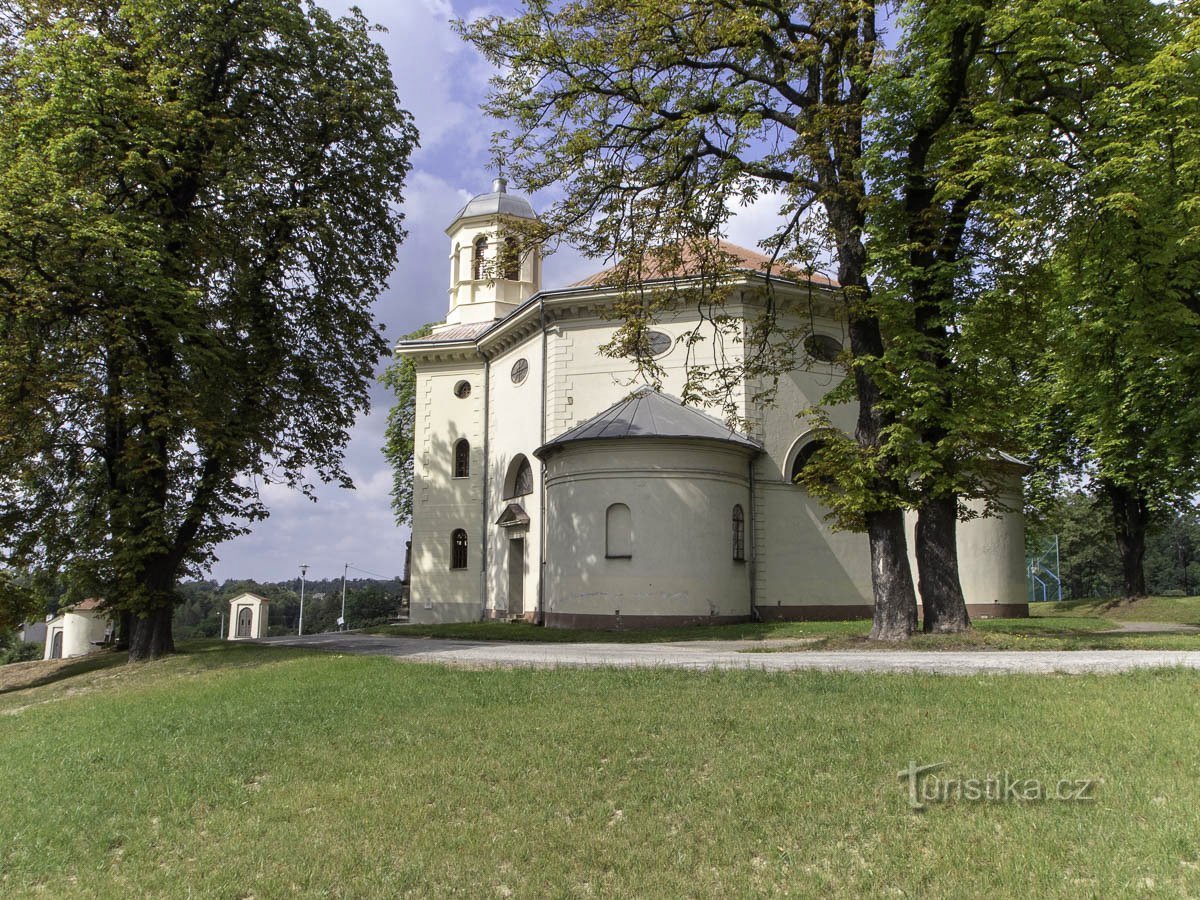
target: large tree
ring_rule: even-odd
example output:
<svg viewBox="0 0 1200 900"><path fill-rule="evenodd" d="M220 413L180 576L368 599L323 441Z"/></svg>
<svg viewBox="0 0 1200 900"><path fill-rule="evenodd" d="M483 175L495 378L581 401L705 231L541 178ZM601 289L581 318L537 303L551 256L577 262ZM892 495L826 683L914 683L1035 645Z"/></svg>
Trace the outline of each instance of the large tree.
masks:
<svg viewBox="0 0 1200 900"><path fill-rule="evenodd" d="M970 284L978 261L968 225L993 173L973 153L994 124L979 112L1012 116L1022 98L999 73L1014 67L1007 48L1053 28L1051 4L1025 4L1016 21L996 14L1003 4L935 1L896 4L898 39L891 53L883 50L876 30L880 12L870 0L777 0L694 2L687 0L526 0L523 14L511 19L487 18L462 26L466 36L503 68L489 109L516 126L500 136L501 150L519 178L533 189L564 183L566 199L549 214L547 227L591 253L625 258L622 280L632 285L647 268L664 270L685 259L713 262L718 270L685 299L693 304L719 293L721 255L702 252L738 203L772 193L783 198L780 228L764 242L782 268L810 269L822 249L832 253L849 337L849 378L826 402L857 400L859 416L853 440L831 439L808 470L807 484L830 505L837 526L865 530L871 547L876 638L904 638L916 624L915 597L908 565L902 510L918 510L917 555L929 630L960 630L970 624L957 572L956 525L965 498L985 499L996 513L999 479L991 460L1004 442L1007 411L996 359L963 343L965 298L979 294ZM771 302L751 331L737 376L770 380L793 365L804 335L783 327ZM621 312L632 325L611 350L634 351L656 304L636 291ZM735 380L727 368L708 372L720 386Z"/></svg>
<svg viewBox="0 0 1200 900"><path fill-rule="evenodd" d="M385 431L385 442L382 451L393 470L393 481L390 496L396 523L401 526L411 526L413 509L415 416L416 412L416 373L415 364L411 357L400 356L384 371L381 382L395 393L396 401L389 410ZM431 333L432 325L427 324L400 339L407 340L425 337Z"/></svg>
<svg viewBox="0 0 1200 900"><path fill-rule="evenodd" d="M257 491L263 482L282 482L310 493L316 480L348 484L341 451L385 344L370 307L391 269L402 233L401 190L416 136L410 116L400 107L383 52L360 13L342 19L295 0L242 0L228 3L121 0L58 3L12 0L0 7L0 551L11 566L64 572L77 592L99 592L131 623L130 658L154 657L172 650L171 619L177 580L212 561L214 547L268 514Z"/></svg>
<svg viewBox="0 0 1200 900"><path fill-rule="evenodd" d="M1039 388L1026 425L1038 468L1036 487L1082 484L1107 504L1121 562L1124 595L1136 598L1148 591L1143 568L1147 530L1155 519L1188 508L1200 487L1200 406L1195 389L1200 380L1200 134L1200 3L1144 4L1141 27L1112 34L1106 48L1111 67L1100 80L1090 68L1091 89L1078 94L1069 105L1050 109L1056 146L1071 149L1061 202L1052 210L1033 208L1034 242L1042 242L1049 232L1052 252L1037 268L1041 277L1029 283L1045 337L1028 369ZM1018 252L1027 256L1029 245L1017 243Z"/></svg>
<svg viewBox="0 0 1200 900"><path fill-rule="evenodd" d="M694 256L719 230L735 204L767 193L783 195L787 221L771 244L779 262L809 267L808 211L816 209L835 252L837 278L852 356L850 376L859 406L856 433L862 494L871 499L857 510L871 550L875 638L903 639L916 628L916 605L902 517L907 483L883 448L893 419L882 404L883 332L870 300L866 243L867 191L863 166L865 115L879 48L875 2L719 1L704 4L675 0L526 0L523 13L510 19L487 17L462 26L467 37L500 67L490 111L515 122L515 131L501 136L502 152L518 179L533 190L561 182L566 199L547 216L547 226L593 255L622 257L632 277L666 247ZM635 315L630 340L636 343L646 320ZM760 327L764 346L770 346L770 322ZM770 355L766 375L786 353Z"/></svg>

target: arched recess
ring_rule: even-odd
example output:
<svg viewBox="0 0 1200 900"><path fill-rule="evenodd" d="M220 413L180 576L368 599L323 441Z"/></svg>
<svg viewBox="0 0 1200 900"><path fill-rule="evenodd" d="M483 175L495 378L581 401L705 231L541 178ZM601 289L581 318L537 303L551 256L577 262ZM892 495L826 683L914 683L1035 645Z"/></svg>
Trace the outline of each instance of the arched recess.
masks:
<svg viewBox="0 0 1200 900"><path fill-rule="evenodd" d="M826 442L819 432L808 432L796 440L789 451L783 473L784 480L788 483L796 485L796 478L809 462L817 451L824 447Z"/></svg>
<svg viewBox="0 0 1200 900"><path fill-rule="evenodd" d="M457 243L455 244L451 263L451 285L454 286L460 282L461 252L461 245Z"/></svg>
<svg viewBox="0 0 1200 900"><path fill-rule="evenodd" d="M488 241L487 236L480 236L475 241L473 245L472 268L472 277L476 280L482 280L486 278L486 252Z"/></svg>
<svg viewBox="0 0 1200 900"><path fill-rule="evenodd" d="M519 242L514 237L509 237L504 240L501 251L503 268L502 277L507 280L520 281L522 259Z"/></svg>
<svg viewBox="0 0 1200 900"><path fill-rule="evenodd" d="M631 558L633 554L633 529L631 511L625 503L616 503L609 506L606 511L606 558Z"/></svg>
<svg viewBox="0 0 1200 900"><path fill-rule="evenodd" d="M533 476L531 464L524 454L517 454L510 463L505 478L503 486L503 499L507 500L533 493Z"/></svg>

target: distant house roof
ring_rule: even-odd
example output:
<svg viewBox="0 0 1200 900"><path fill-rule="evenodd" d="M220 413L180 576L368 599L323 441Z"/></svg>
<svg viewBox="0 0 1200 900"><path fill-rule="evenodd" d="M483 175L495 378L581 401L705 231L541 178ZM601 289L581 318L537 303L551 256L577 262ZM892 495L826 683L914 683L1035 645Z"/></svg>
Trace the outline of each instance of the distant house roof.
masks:
<svg viewBox="0 0 1200 900"><path fill-rule="evenodd" d="M684 405L677 399L644 385L631 395L537 449L534 454L542 459L551 450L572 442L629 438L650 438L703 439L727 442L757 451L762 449L759 443L735 431L716 418Z"/></svg>
<svg viewBox="0 0 1200 900"><path fill-rule="evenodd" d="M765 274L769 271L778 276L800 280L810 280L815 283L836 287L835 281L819 274L798 272L777 262L773 264L771 258L762 253L720 239L716 246L728 257L726 261L735 270ZM663 262L649 255L645 258L640 276L643 281L671 278L682 278L700 274L701 261L694 251L687 250L683 254L679 265L669 269L665 268ZM616 281L621 272L621 263L594 274L569 286L573 288L604 285Z"/></svg>

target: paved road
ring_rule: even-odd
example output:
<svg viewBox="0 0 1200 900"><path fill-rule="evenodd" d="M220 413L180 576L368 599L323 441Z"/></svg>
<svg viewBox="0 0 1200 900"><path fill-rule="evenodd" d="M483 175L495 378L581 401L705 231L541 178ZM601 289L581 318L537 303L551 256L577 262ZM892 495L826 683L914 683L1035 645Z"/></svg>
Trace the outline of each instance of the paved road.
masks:
<svg viewBox="0 0 1200 900"><path fill-rule="evenodd" d="M1200 651L1113 650L1107 651L920 651L905 650L743 652L750 648L763 648L762 641L722 641L624 644L584 643L480 642L396 637L351 633L265 639L264 644L307 647L341 653L392 656L409 660L475 667L582 667L595 666L680 668L685 669L752 669L772 671L806 670L866 672L916 672L958 675L1016 673L1112 673L1136 669L1180 666L1200 670Z"/></svg>

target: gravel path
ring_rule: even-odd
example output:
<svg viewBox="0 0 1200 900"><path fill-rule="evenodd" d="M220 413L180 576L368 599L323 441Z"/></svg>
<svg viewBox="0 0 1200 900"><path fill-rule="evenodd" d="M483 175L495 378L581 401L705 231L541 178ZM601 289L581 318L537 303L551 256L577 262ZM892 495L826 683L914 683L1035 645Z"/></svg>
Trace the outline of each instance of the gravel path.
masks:
<svg viewBox="0 0 1200 900"><path fill-rule="evenodd" d="M585 643L481 642L406 638L352 633L268 638L262 644L305 647L340 653L392 656L409 660L475 667L546 667L569 666L662 667L688 669L750 669L772 671L806 670L864 672L915 672L960 675L1018 673L1116 673L1140 668L1181 667L1200 669L1200 651L1134 650L1070 651L919 651L905 650L743 652L764 646L761 641L711 641L631 644Z"/></svg>

